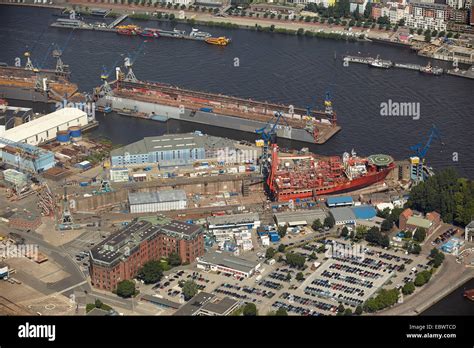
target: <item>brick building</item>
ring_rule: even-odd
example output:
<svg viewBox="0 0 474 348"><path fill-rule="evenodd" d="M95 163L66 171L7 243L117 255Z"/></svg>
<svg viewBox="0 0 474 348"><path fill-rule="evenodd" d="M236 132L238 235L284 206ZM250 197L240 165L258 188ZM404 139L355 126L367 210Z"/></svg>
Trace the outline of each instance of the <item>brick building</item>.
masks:
<svg viewBox="0 0 474 348"><path fill-rule="evenodd" d="M90 273L92 285L98 288L113 291L121 280L134 278L145 263L152 260L158 260L173 253L179 253L182 262L192 262L198 257L204 255L204 244L203 229L199 226L174 220L162 225L156 225L149 221L140 219L134 221L120 231L107 238L90 251Z"/></svg>
<svg viewBox="0 0 474 348"><path fill-rule="evenodd" d="M412 210L408 208L401 213L399 217L399 228L402 230L409 231L413 232L420 228L426 229L427 235L429 235L439 226L442 221L439 213L434 211L426 214L425 218L420 214L416 215Z"/></svg>

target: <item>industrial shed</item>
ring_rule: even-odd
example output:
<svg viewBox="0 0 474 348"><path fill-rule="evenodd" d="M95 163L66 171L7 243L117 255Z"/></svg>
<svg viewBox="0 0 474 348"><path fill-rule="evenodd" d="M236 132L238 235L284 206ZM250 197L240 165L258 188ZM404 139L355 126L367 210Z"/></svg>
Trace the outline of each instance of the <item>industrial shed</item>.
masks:
<svg viewBox="0 0 474 348"><path fill-rule="evenodd" d="M128 197L131 213L145 213L163 211L177 210L186 209L187 203L186 193L182 190L162 190L164 191L150 192L137 192L133 193L129 192Z"/></svg>
<svg viewBox="0 0 474 348"><path fill-rule="evenodd" d="M313 209L311 210L304 210L283 212L275 213L274 216L275 220L278 225L284 225L288 224L290 226L307 225L311 225L315 219L319 219L323 223L327 215L322 209Z"/></svg>
<svg viewBox="0 0 474 348"><path fill-rule="evenodd" d="M67 131L69 127L76 126L82 127L88 124L88 118L87 113L76 108L64 108L56 111L10 129L6 130L2 137L15 142L26 143L32 145L37 145L48 140L55 139L58 131Z"/></svg>

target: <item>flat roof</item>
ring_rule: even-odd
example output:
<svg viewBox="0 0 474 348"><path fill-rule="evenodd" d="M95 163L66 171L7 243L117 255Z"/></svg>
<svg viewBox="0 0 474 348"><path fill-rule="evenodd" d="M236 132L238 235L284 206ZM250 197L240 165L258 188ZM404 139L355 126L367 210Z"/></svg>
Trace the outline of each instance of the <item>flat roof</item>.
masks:
<svg viewBox="0 0 474 348"><path fill-rule="evenodd" d="M275 219L278 224L287 223L291 224L297 222L306 221L306 224L311 224L314 220L318 219L323 220L326 218L326 213L321 209L317 208L317 209L280 212L274 214Z"/></svg>
<svg viewBox="0 0 474 348"><path fill-rule="evenodd" d="M369 205L360 205L362 206L351 207L352 210L357 219L371 219L375 217L376 215L376 210L373 206Z"/></svg>
<svg viewBox="0 0 474 348"><path fill-rule="evenodd" d="M218 298L217 297L211 300L202 307L202 309L219 315L223 315L238 303L239 303L239 301L229 298L230 297Z"/></svg>
<svg viewBox="0 0 474 348"><path fill-rule="evenodd" d="M171 301L167 299L145 294L141 298L141 300L153 303L162 306L171 308L176 309L180 308L182 305L179 303Z"/></svg>
<svg viewBox="0 0 474 348"><path fill-rule="evenodd" d="M111 156L124 156L126 152L131 155L144 154L161 151L166 151L201 148L207 149L214 148L227 148L231 149L235 148L236 141L224 138L216 137L208 135L200 135L192 133L185 133L183 134L174 134L151 137L146 137L141 140L111 151Z"/></svg>
<svg viewBox="0 0 474 348"><path fill-rule="evenodd" d="M161 203L166 202L182 201L186 201L186 195L185 191L181 190L162 190L164 191L148 192L128 192L128 198L130 205L141 204Z"/></svg>
<svg viewBox="0 0 474 348"><path fill-rule="evenodd" d="M179 316L191 316L195 314L202 306L204 304L211 299L215 297L215 295L205 292L199 292L178 310L174 315Z"/></svg>
<svg viewBox="0 0 474 348"><path fill-rule="evenodd" d="M229 253L223 252L210 251L198 259L206 263L218 265L229 268L237 270L243 272L248 273L255 269L259 263L252 261L236 257Z"/></svg>
<svg viewBox="0 0 474 348"><path fill-rule="evenodd" d="M415 226L420 227L427 229L432 225L432 222L431 221L421 217L415 216L410 216L407 220L406 224Z"/></svg>
<svg viewBox="0 0 474 348"><path fill-rule="evenodd" d="M355 221L356 217L352 209L348 207L339 207L335 208L331 208L330 211L332 214L336 222L339 221Z"/></svg>
<svg viewBox="0 0 474 348"><path fill-rule="evenodd" d="M224 225L229 224L248 223L252 223L256 221L259 221L259 214L257 213L243 213L241 214L237 214L217 216L211 216L207 218L207 221L209 225Z"/></svg>
<svg viewBox="0 0 474 348"><path fill-rule="evenodd" d="M351 196L341 196L339 197L331 197L327 198L327 203L328 205L341 204L353 203L353 200Z"/></svg>
<svg viewBox="0 0 474 348"><path fill-rule="evenodd" d="M13 128L6 130L3 137L12 141L21 141L35 134L37 134L56 127L65 123L70 122L80 117L87 117L87 114L83 111L76 108L68 108L70 107L60 109L51 113L25 123Z"/></svg>

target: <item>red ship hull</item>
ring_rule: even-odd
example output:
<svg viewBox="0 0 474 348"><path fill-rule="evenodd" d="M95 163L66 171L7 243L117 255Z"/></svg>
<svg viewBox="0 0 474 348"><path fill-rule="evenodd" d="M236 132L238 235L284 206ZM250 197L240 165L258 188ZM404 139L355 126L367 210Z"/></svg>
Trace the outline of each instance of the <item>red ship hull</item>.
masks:
<svg viewBox="0 0 474 348"><path fill-rule="evenodd" d="M341 193L352 191L373 185L384 180L389 173L394 167L393 165L378 172L372 173L368 173L367 175L336 185L311 189L313 188L275 192L275 199L282 202L292 200L308 198L313 198L317 196Z"/></svg>
<svg viewBox="0 0 474 348"><path fill-rule="evenodd" d="M464 297L465 297L470 300L473 301L474 301L474 289L469 289L471 290L466 290L464 293Z"/></svg>

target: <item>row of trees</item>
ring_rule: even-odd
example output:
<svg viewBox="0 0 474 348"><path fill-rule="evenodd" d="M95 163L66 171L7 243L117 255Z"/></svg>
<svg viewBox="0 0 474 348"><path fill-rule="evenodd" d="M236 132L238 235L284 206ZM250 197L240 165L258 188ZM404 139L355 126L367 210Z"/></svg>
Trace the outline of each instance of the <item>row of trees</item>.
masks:
<svg viewBox="0 0 474 348"><path fill-rule="evenodd" d="M376 297L371 298L366 301L363 308L367 312L371 313L390 307L395 304L398 300L399 292L396 288L388 290L384 289L380 290Z"/></svg>
<svg viewBox="0 0 474 348"><path fill-rule="evenodd" d="M435 211L439 212L444 222L457 224L463 227L467 225L472 219L474 215L474 181L464 178L460 178L457 173L453 168L449 168L443 170L412 188L408 204L409 207L424 213Z"/></svg>

